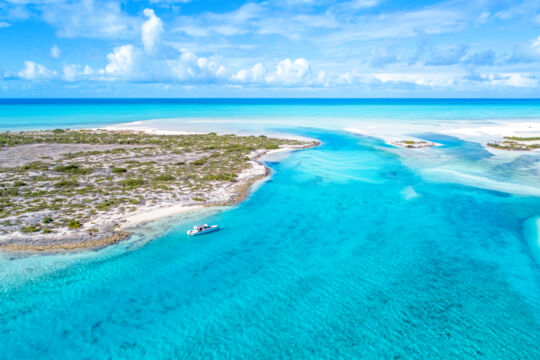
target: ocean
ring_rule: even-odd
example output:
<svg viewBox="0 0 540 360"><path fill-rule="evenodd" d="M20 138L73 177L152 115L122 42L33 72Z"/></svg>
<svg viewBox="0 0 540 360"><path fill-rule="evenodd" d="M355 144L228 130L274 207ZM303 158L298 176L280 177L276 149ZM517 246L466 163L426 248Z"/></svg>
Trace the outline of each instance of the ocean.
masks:
<svg viewBox="0 0 540 360"><path fill-rule="evenodd" d="M235 206L192 213L160 220L143 227L130 240L101 250L39 256L0 254L0 358L71 359L75 358L148 359L193 358L238 359L540 359L540 262L536 224L540 213L539 153L494 156L479 143L450 134L445 130L471 126L540 122L540 100L367 100L335 99L89 100L0 100L0 129L5 130L104 127L121 123L171 130L282 134L320 139L320 147L294 152L284 159L267 159L273 175L256 186L247 200ZM414 131L414 136L442 144L434 148L415 150L393 148L378 137L344 131L348 128L395 130L394 137ZM191 239L185 233L195 223L220 224L221 231Z"/></svg>

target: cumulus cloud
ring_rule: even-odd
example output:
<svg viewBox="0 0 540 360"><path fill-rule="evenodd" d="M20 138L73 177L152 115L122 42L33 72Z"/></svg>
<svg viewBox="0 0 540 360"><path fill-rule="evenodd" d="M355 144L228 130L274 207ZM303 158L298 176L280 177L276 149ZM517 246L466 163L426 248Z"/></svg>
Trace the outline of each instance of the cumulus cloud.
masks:
<svg viewBox="0 0 540 360"><path fill-rule="evenodd" d="M308 61L303 58L299 58L293 61L287 58L283 60L278 63L274 72L266 76L266 81L272 83L293 84L298 83L306 79L310 71L310 65Z"/></svg>
<svg viewBox="0 0 540 360"><path fill-rule="evenodd" d="M55 78L57 74L56 71L50 70L44 66L40 64L36 63L32 61L24 61L25 67L17 74L20 79L31 80L43 80Z"/></svg>
<svg viewBox="0 0 540 360"><path fill-rule="evenodd" d="M90 77L96 73L90 66L86 65L82 67L78 64L64 64L62 68L63 74L62 79L66 81L71 82L81 80L88 80L93 79Z"/></svg>
<svg viewBox="0 0 540 360"><path fill-rule="evenodd" d="M217 79L224 77L226 73L226 69L223 65L219 64L216 58L199 57L189 50L182 49L179 57L175 60L168 61L169 66L174 80L183 81L196 81L211 82Z"/></svg>
<svg viewBox="0 0 540 360"><path fill-rule="evenodd" d="M293 61L287 58L278 62L274 68L266 66L259 62L250 68L240 70L234 73L230 77L230 81L237 83L243 83L265 86L308 87L328 86L330 83L330 78L325 71L314 72L310 64L305 58L299 58Z"/></svg>
<svg viewBox="0 0 540 360"><path fill-rule="evenodd" d="M113 51L107 55L108 63L105 68L100 70L100 73L115 78L128 78L130 79L136 77L139 64L140 51L130 44L113 48Z"/></svg>
<svg viewBox="0 0 540 360"><path fill-rule="evenodd" d="M232 78L233 81L246 82L252 83L263 82L266 73L266 69L262 63L256 63L252 68L248 69L244 69L240 70L233 75Z"/></svg>
<svg viewBox="0 0 540 360"><path fill-rule="evenodd" d="M63 79L70 82L75 81L77 77L79 74L78 67L80 66L73 64L67 64L63 65Z"/></svg>
<svg viewBox="0 0 540 360"><path fill-rule="evenodd" d="M2 28L6 28L11 26L11 24L7 22L3 21L0 21L0 29Z"/></svg>
<svg viewBox="0 0 540 360"><path fill-rule="evenodd" d="M61 52L60 48L56 45L55 45L50 49L50 53L49 53L51 57L56 58L60 57L61 53Z"/></svg>
<svg viewBox="0 0 540 360"><path fill-rule="evenodd" d="M163 32L163 23L161 19L155 15L154 10L150 9L144 9L144 14L148 19L143 23L141 32L141 36L145 51L150 53L154 52L159 41L160 37Z"/></svg>

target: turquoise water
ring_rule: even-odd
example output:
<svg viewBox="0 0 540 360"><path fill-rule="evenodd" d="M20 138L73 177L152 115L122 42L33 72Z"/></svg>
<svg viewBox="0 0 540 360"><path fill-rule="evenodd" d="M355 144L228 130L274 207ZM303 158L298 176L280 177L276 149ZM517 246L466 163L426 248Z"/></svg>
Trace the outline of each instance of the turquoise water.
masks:
<svg viewBox="0 0 540 360"><path fill-rule="evenodd" d="M294 123L296 119L308 119L308 125L328 127L337 119L354 119L354 121L378 119L410 120L427 119L431 120L480 119L539 119L540 100L482 100L376 99L371 100L355 99L173 99L94 99L80 100L76 99L42 100L38 99L20 100L0 99L0 130L19 130L41 128L74 128L103 126L125 122L158 119L220 119L227 122L249 120L251 126L270 121L283 124Z"/></svg>
<svg viewBox="0 0 540 360"><path fill-rule="evenodd" d="M267 162L274 174L243 203L223 211L165 220L128 242L98 251L67 255L21 257L5 254L0 262L0 358L72 359L77 358L150 359L191 358L394 359L540 359L540 268L524 229L540 212L540 198L489 190L457 183L431 182L422 177L422 171L377 139L352 135L341 131L287 127L287 132L321 139L323 146L296 152L280 162ZM469 167L477 166L500 181L540 160L535 154L509 163L484 166L491 157L475 144L431 134L425 136L446 143L433 152L438 160ZM184 232L196 222L219 223L222 231L190 239ZM414 109L401 117L415 117Z"/></svg>

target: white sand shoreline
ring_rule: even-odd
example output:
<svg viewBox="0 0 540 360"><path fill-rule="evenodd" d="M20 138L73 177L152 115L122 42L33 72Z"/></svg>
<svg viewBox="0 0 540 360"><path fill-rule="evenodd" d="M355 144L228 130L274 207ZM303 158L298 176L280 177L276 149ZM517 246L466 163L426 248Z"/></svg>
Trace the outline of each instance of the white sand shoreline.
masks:
<svg viewBox="0 0 540 360"><path fill-rule="evenodd" d="M222 204L211 204L201 205L185 203L180 203L167 206L158 206L151 209L147 209L132 215L129 215L122 219L119 229L129 231L138 226L152 222L157 220L175 216L180 214L202 210L221 205ZM262 153L254 153L251 160L257 163L254 168L246 170L239 175L240 179L246 182L250 182L254 178L260 178L267 177L268 170L266 166L262 164L259 160L264 161L265 157L280 153L284 154L292 152L303 148L284 147L279 149L269 150Z"/></svg>
<svg viewBox="0 0 540 360"><path fill-rule="evenodd" d="M136 228L140 225L150 223L157 220L175 216L183 213L200 211L204 209L216 208L233 205L245 199L250 192L250 186L258 180L266 178L270 175L270 169L259 160L265 156L286 155L293 151L311 147L319 145L319 141L307 142L295 142L290 143L283 142L277 149L270 149L260 148L245 155L248 159L245 169L236 174L236 181L217 181L211 190L207 191L204 197L199 197L190 195L178 196L165 193L157 200L153 198L129 209L121 208L113 208L106 212L94 212L93 218L85 223L76 231L67 228L57 229L52 233L27 234L22 231L7 233L0 236L0 250L12 251L49 252L99 248L114 244L131 236ZM143 127L126 130L120 126L100 130L109 131L113 130L118 131L140 132L152 135L189 135L194 134L181 131L164 131Z"/></svg>

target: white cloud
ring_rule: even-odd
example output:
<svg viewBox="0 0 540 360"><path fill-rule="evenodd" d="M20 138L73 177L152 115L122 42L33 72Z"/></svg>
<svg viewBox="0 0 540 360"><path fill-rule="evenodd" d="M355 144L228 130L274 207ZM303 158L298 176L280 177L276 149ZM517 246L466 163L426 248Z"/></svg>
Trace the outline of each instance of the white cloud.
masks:
<svg viewBox="0 0 540 360"><path fill-rule="evenodd" d="M111 1L105 2L90 0L84 0L76 2L66 2L51 4L43 4L38 7L41 11L44 20L48 23L56 27L58 35L64 37L85 37L124 38L138 32L138 28L139 20L130 16L123 12L119 2Z"/></svg>
<svg viewBox="0 0 540 360"><path fill-rule="evenodd" d="M477 24L485 24L488 20L489 16L490 18L491 13L487 11L483 11L477 18L476 21Z"/></svg>
<svg viewBox="0 0 540 360"><path fill-rule="evenodd" d="M248 69L244 69L240 70L234 74L231 78L234 81L254 83L260 82L264 81L265 73L266 75L266 70L262 63L256 63L252 68Z"/></svg>
<svg viewBox="0 0 540 360"><path fill-rule="evenodd" d="M454 84L456 80L453 74L439 73L379 73L373 75L373 78L383 83L407 83L414 84L420 86L428 86L432 87L441 86L450 86Z"/></svg>
<svg viewBox="0 0 540 360"><path fill-rule="evenodd" d="M50 56L54 58L56 58L60 57L61 53L61 51L57 45L54 45L50 50Z"/></svg>
<svg viewBox="0 0 540 360"><path fill-rule="evenodd" d="M100 73L115 78L123 78L130 79L136 77L136 71L139 65L140 51L130 44L113 48L113 51L107 55L108 61L109 61L105 68L100 70Z"/></svg>
<svg viewBox="0 0 540 360"><path fill-rule="evenodd" d="M488 82L493 85L498 86L507 86L521 88L530 88L535 87L539 85L539 81L531 77L530 74L522 73L504 73L498 74L491 73L479 75L483 80Z"/></svg>
<svg viewBox="0 0 540 360"><path fill-rule="evenodd" d="M179 31L191 36L209 36L213 34L218 34L228 36L243 34L248 33L253 25L260 19L262 15L266 14L266 9L264 5L252 3L248 3L243 5L236 10L224 13L205 13L199 16L194 17L190 16L185 16L179 17L178 22L180 25L174 30Z"/></svg>
<svg viewBox="0 0 540 360"><path fill-rule="evenodd" d="M145 51L151 53L155 51L158 42L160 37L163 32L163 23L161 19L155 15L154 10L150 9L144 9L144 15L149 19L143 23L141 33L142 40L144 47Z"/></svg>
<svg viewBox="0 0 540 360"><path fill-rule="evenodd" d="M18 72L18 77L22 79L31 80L44 80L53 78L57 75L56 71L49 70L44 66L40 64L36 63L32 61L24 61L25 68Z"/></svg>
<svg viewBox="0 0 540 360"><path fill-rule="evenodd" d="M217 62L217 58L213 57L208 58L204 57L199 57L189 50L183 49L178 59L167 61L174 80L185 81L202 81L211 82L224 77L227 71L225 67Z"/></svg>
<svg viewBox="0 0 540 360"><path fill-rule="evenodd" d="M79 74L78 68L79 66L78 65L70 64L67 64L63 65L63 70L64 76L63 74L63 79L70 82L75 81L77 77Z"/></svg>
<svg viewBox="0 0 540 360"><path fill-rule="evenodd" d="M299 58L292 62L289 58L281 61L277 64L275 72L271 73L266 77L266 81L271 83L275 83L292 84L298 83L306 79L308 74L310 70L310 65L308 61L303 58Z"/></svg>
<svg viewBox="0 0 540 360"><path fill-rule="evenodd" d="M3 21L0 21L0 29L2 28L6 28L11 26L11 24L7 22Z"/></svg>

